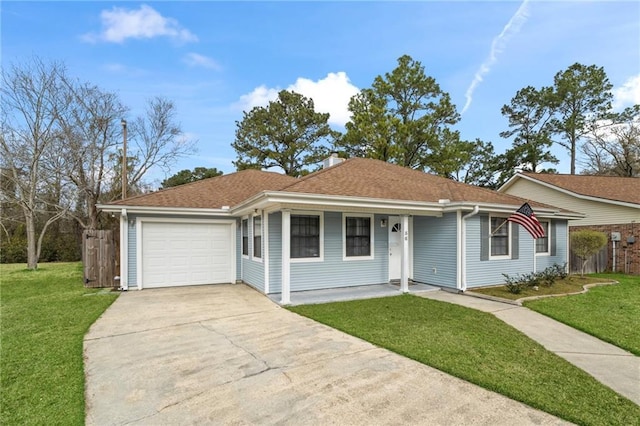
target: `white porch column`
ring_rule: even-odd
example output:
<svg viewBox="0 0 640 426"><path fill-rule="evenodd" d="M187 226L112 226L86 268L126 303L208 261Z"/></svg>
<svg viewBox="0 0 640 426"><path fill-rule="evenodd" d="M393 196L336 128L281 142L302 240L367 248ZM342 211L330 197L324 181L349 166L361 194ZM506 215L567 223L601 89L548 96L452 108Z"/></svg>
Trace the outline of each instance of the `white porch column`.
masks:
<svg viewBox="0 0 640 426"><path fill-rule="evenodd" d="M401 271L401 290L404 294L409 292L408 284L409 274L409 259L410 255L409 248L409 215L401 215L402 243Z"/></svg>
<svg viewBox="0 0 640 426"><path fill-rule="evenodd" d="M291 303L290 296L290 231L291 227L290 222L290 211L284 210L282 213L282 231L281 229L282 239L281 243L282 249L282 268L281 303L283 305L287 305Z"/></svg>

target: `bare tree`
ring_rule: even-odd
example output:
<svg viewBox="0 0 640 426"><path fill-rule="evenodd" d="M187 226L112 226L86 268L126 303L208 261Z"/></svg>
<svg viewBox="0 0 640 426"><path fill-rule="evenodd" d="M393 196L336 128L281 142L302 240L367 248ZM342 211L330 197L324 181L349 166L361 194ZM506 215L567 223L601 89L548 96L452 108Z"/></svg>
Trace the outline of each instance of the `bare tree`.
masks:
<svg viewBox="0 0 640 426"><path fill-rule="evenodd" d="M116 94L104 91L88 83L79 84L66 80L66 100L69 106L59 118L64 137L64 144L61 148L66 161L63 166L67 177L76 189L73 216L83 228L94 229L98 228L98 214L96 203L103 201L112 201L111 197L106 196L110 182L114 180L115 175L109 160L122 140L122 130L120 122L128 110L120 101Z"/></svg>
<svg viewBox="0 0 640 426"><path fill-rule="evenodd" d="M2 70L1 106L2 122L2 134L0 140L1 165L6 172L5 176L12 182L15 188L12 202L20 207L24 216L27 238L28 268L36 270L41 249L42 239L49 225L64 216L66 212L61 206L53 206L46 190L56 183L57 176L49 174L55 167L46 167L45 163L57 160L58 154L52 148L61 135L56 118L64 105L59 99L62 76L66 73L64 66L57 62L46 63L34 57L27 63ZM37 227L38 218L44 218L43 224Z"/></svg>
<svg viewBox="0 0 640 426"><path fill-rule="evenodd" d="M583 156L581 162L587 174L600 174L615 175L625 177L633 177L640 176L640 105L635 105L618 114L612 114L608 120L601 120L593 125L592 130L581 148Z"/></svg>
<svg viewBox="0 0 640 426"><path fill-rule="evenodd" d="M195 153L195 145L196 141L186 138L181 129L180 125L176 120L177 109L172 101L160 96L156 96L148 100L144 114L136 118L130 127L130 132L132 144L132 150L127 154L130 159L130 169L128 173L128 185L135 188L142 186L142 181L144 177L151 169L156 167L167 173L178 158Z"/></svg>

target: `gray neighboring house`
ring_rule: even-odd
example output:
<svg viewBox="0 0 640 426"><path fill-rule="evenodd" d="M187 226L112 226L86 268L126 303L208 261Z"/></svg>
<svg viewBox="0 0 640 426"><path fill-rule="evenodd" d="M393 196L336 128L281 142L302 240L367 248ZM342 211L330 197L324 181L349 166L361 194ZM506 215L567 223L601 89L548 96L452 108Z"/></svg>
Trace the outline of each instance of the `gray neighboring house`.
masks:
<svg viewBox="0 0 640 426"><path fill-rule="evenodd" d="M509 222L502 226L508 216L523 204L523 198L473 186L376 160L357 158L344 160L331 156L320 171L298 178L257 170L245 170L98 206L100 210L121 216L121 285L125 290L173 286L243 282L266 294L279 294L282 304L289 304L291 292L386 283L398 280L401 291L407 292L411 281L460 290L503 283L502 273L526 273L566 262L568 254L568 221L582 216L573 212L538 202L529 203L547 231L545 238L535 240L519 225Z"/></svg>
<svg viewBox="0 0 640 426"><path fill-rule="evenodd" d="M585 229L597 230L606 233L609 238L608 246L604 253L603 265L593 265L594 269L612 270L640 275L640 178L628 177L555 174L518 173L497 190L502 193L513 195L551 204L584 214L583 218L571 221L570 232Z"/></svg>

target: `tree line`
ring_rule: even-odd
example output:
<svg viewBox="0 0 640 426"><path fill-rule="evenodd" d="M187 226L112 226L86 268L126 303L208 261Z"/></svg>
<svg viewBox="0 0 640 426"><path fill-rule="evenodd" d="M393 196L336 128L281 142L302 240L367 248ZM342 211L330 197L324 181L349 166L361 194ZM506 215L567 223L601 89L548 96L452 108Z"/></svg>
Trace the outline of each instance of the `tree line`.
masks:
<svg viewBox="0 0 640 426"><path fill-rule="evenodd" d="M567 151L572 175L576 173L576 166L580 161L586 173L626 176L640 176L640 106L636 105L615 113L612 108L612 86L603 68L593 65L574 64L556 74L551 85L537 88L528 86L518 91L500 110L507 123L500 137L512 140L512 146L502 153L496 153L492 141L464 140L454 126L462 119L448 93L442 90L434 78L427 75L423 65L406 54L398 59L396 69L375 78L370 88L363 89L351 99L348 106L351 116L344 133L337 132L328 125L329 114L315 112L312 100L291 91L281 91L276 99L264 107L256 107L244 114L241 121L237 121L235 139L232 145L238 155L234 164L238 169L278 167L288 175L299 176L314 170L320 161L333 150L347 157L363 157L374 158L425 171L459 181L496 189L518 170L551 173L558 172L552 167L560 162L550 150L555 144Z"/></svg>
<svg viewBox="0 0 640 426"><path fill-rule="evenodd" d="M231 144L237 155L234 165L238 170L249 168L276 168L291 176L301 176L317 169L322 160L335 151L346 157L369 157L440 175L454 180L491 188L497 188L518 170L553 173L558 160L550 150L556 144L569 155L572 175L580 163L584 173L640 176L640 105L617 112L612 111L612 86L602 66L575 64L556 74L550 86L521 88L501 111L507 123L500 137L510 139L513 144L504 153L496 153L492 141L464 140L455 126L462 119L450 97L419 62L404 54L392 71L376 77L370 86L351 98L348 106L351 116L342 133L328 126L329 114L315 111L313 100L291 91L280 91L276 100L243 113L243 119L236 122L235 138ZM128 196L152 190L145 178L154 167L168 173L179 157L194 153L196 142L185 138L176 119L176 104L160 95L147 100L144 112L134 117L117 94L71 77L62 62L47 62L37 58L2 69L0 157L0 253L2 262L23 262L35 269L39 260L78 260L82 229L117 228L113 219L99 214L94 205L119 199L125 168ZM222 174L216 168L199 167L180 171L161 182L163 189ZM126 167L122 167L124 129L128 138Z"/></svg>
<svg viewBox="0 0 640 426"><path fill-rule="evenodd" d="M148 99L143 114L130 118L130 108L121 101L117 94L70 76L63 63L34 58L2 69L0 157L1 251L3 262L26 262L29 269L36 269L39 260L78 260L81 230L115 226L107 216L97 214L96 204L120 199L123 174L125 168L128 195L133 195L150 190L145 178L154 167L169 172L178 158L194 151L196 142L186 139L176 119L176 106L170 99L158 96ZM122 166L125 126L128 137L126 167Z"/></svg>

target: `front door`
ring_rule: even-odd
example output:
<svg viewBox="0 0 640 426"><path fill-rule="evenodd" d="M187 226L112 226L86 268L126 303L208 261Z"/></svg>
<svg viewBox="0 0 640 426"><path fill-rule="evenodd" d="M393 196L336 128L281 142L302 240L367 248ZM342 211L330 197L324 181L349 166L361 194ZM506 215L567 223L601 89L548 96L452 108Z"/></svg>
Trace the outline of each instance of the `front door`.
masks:
<svg viewBox="0 0 640 426"><path fill-rule="evenodd" d="M389 238L388 236L389 256L389 280L400 280L401 276L402 246L402 238L401 219L397 216L390 216L388 220Z"/></svg>

